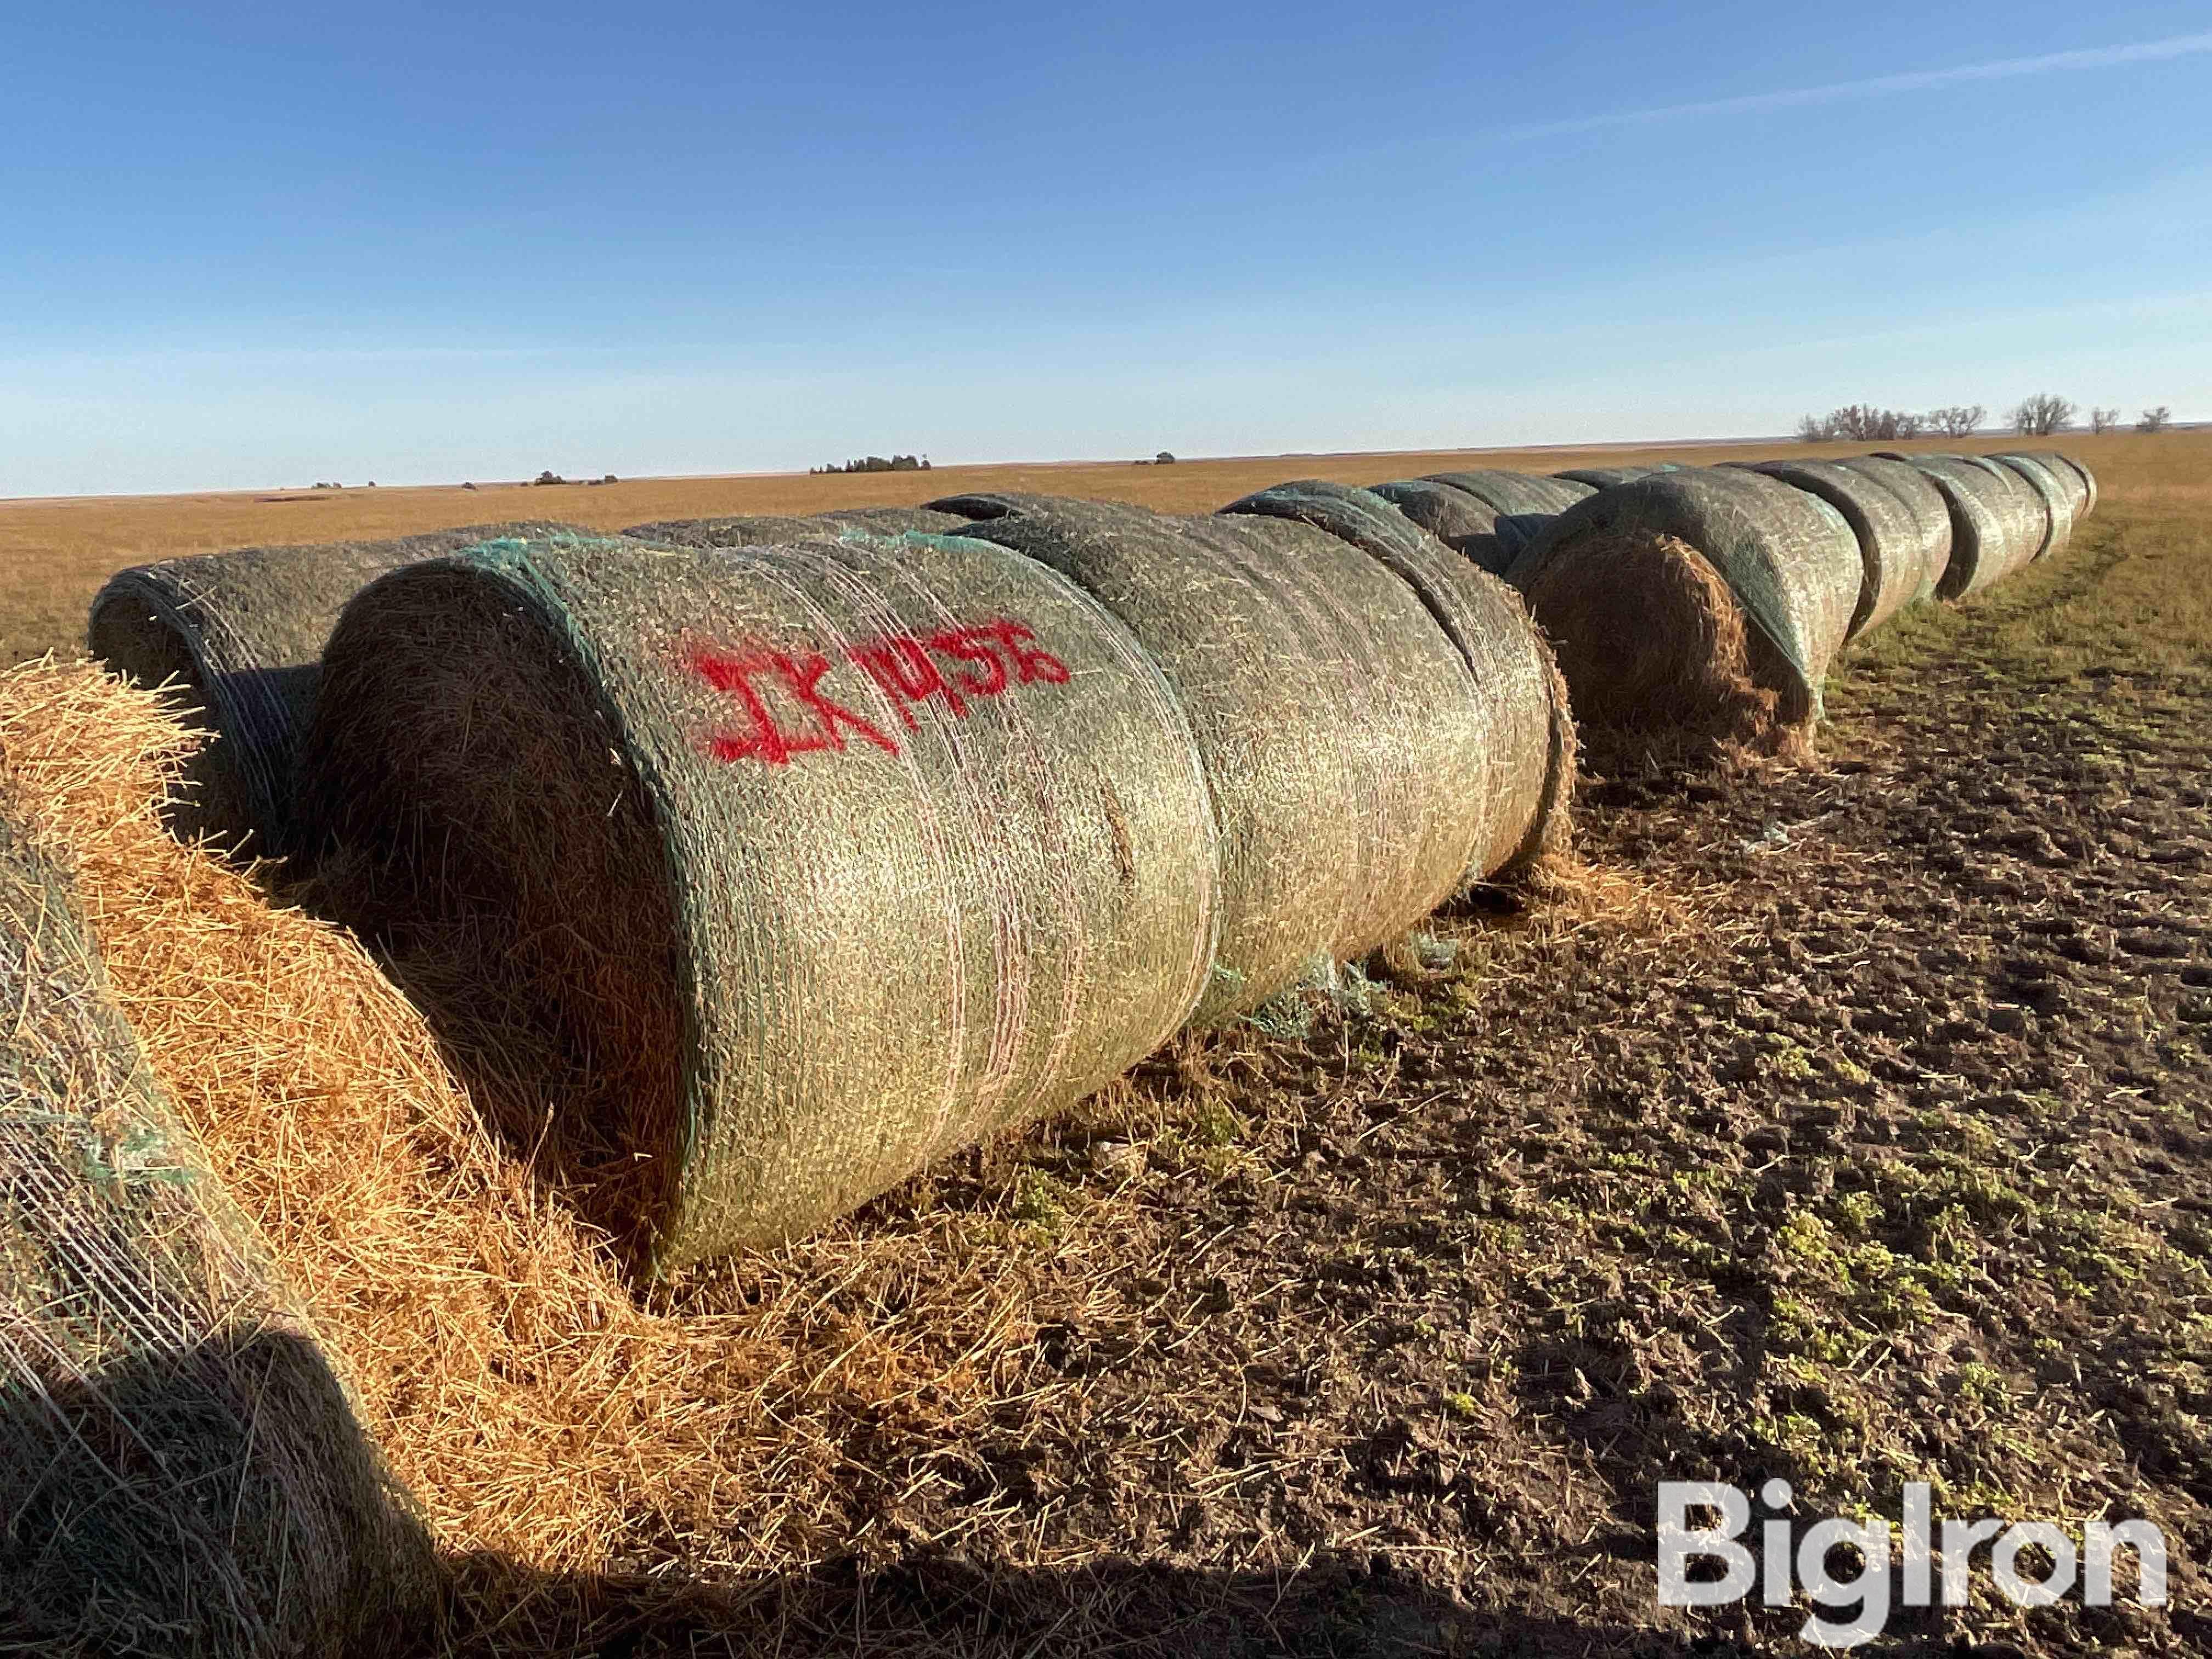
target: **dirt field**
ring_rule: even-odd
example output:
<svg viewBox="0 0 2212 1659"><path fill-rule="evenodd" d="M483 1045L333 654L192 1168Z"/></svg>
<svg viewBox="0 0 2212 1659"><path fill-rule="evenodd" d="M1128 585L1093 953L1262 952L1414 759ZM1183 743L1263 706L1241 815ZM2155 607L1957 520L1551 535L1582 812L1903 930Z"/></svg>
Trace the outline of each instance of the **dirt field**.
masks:
<svg viewBox="0 0 2212 1659"><path fill-rule="evenodd" d="M469 1570L479 1607L540 1592L528 1620L545 1652L1589 1654L1754 1650L1796 1630L1802 1607L1664 1613L1653 1604L1650 1521L1659 1480L1790 1480L1798 1516L1897 1512L1903 1481L1931 1480L1937 1515L2157 1520L2173 1549L2170 1608L2014 1610L1978 1571L1969 1607L1893 1619L1893 1650L2057 1653L2212 1651L2212 432L2068 441L2097 466L2106 495L2074 549L1960 608L1911 612L1842 665L1816 766L1698 777L1616 776L1587 784L1580 872L1526 900L1470 905L1332 998L1174 1050L1066 1121L965 1157L870 1207L843 1236L944 1241L877 1279L839 1279L834 1251L777 1264L857 1328L899 1319L988 1241L1003 1320L959 1401L887 1391L836 1417L833 1453L701 1520L641 1516L634 1570L659 1582L543 1584L494 1559ZM182 549L541 514L608 526L660 516L915 500L984 482L1200 507L1296 475L1373 482L1469 459L1434 454L454 492L378 490L282 507L245 498L0 506L0 660L74 643L88 595L115 563ZM733 1540L776 1530L788 1571L719 1573ZM771 1273L742 1265L691 1294L725 1304ZM1498 457L1549 471L1588 456ZM672 1613L670 1588L713 1579Z"/></svg>

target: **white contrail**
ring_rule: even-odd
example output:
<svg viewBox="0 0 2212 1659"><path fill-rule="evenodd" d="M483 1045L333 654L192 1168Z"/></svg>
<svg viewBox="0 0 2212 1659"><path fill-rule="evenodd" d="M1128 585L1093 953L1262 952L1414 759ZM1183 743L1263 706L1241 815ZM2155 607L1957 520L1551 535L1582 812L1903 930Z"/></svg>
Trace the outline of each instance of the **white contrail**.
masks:
<svg viewBox="0 0 2212 1659"><path fill-rule="evenodd" d="M1502 136L1516 138L1553 136L1689 117L1765 111L1936 88L1960 83L2160 61L2212 52L2212 31L2126 45L2077 50L1882 76L1816 87L1588 116L1510 128Z"/></svg>

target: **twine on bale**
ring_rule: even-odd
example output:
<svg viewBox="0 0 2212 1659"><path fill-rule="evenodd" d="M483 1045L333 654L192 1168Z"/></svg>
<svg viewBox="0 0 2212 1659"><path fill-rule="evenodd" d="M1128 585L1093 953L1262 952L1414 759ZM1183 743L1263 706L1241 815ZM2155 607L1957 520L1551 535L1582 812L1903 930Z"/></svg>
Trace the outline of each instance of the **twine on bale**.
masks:
<svg viewBox="0 0 2212 1659"><path fill-rule="evenodd" d="M472 526L392 540L248 547L131 567L112 575L92 601L88 632L89 654L147 688L172 685L171 700L183 719L206 735L179 784L172 823L186 839L205 836L264 854L286 851L300 738L312 718L320 653L343 604L368 582L393 568L507 534L554 534L563 526L534 523Z"/></svg>
<svg viewBox="0 0 2212 1659"><path fill-rule="evenodd" d="M1886 454L1872 459L1907 463L1928 478L1943 495L1953 525L1951 556L1937 593L1949 601L1986 588L2028 560L2039 538L2024 483L2020 491L2011 490L1991 470L1952 456Z"/></svg>
<svg viewBox="0 0 2212 1659"><path fill-rule="evenodd" d="M1881 485L1908 507L1919 528L1925 555L1920 585L1913 598L1917 601L1937 597L1951 562L1954 531L1951 511L1943 493L1928 476L1906 462L1875 457L1842 458L1832 464Z"/></svg>
<svg viewBox="0 0 2212 1659"><path fill-rule="evenodd" d="M1208 989L1194 1018L1206 1024L1250 1010L1297 979L1317 957L1349 960L1395 939L1460 889L1495 826L1485 819L1491 781L1482 699L1463 662L1412 591L1370 556L1303 523L1166 514L1126 504L983 492L934 504L977 520L969 531L1051 568L1113 611L1160 665L1188 713L1221 826L1221 935Z"/></svg>
<svg viewBox="0 0 2212 1659"><path fill-rule="evenodd" d="M34 835L8 773L0 770L0 997L9 1033L0 1050L0 1627L11 1650L60 1654L161 1653L187 1659L270 1659L383 1654L435 1616L438 1584L427 1539L367 1439L313 1329L276 1279L255 1231L213 1178L150 1074L135 1037L112 1003L68 874Z"/></svg>
<svg viewBox="0 0 2212 1659"><path fill-rule="evenodd" d="M1217 828L1188 724L1158 668L1097 603L1033 562L974 539L915 536L738 550L660 549L630 541L501 542L392 574L350 605L330 644L304 792L326 904L383 943L403 974L445 977L449 1040L463 1053L489 1040L465 1028L470 1009L499 1008L498 1041L535 1031L549 1067L568 1067L550 1122L511 1122L653 1272L807 1232L955 1148L1069 1103L1117 1074L1181 1026L1204 989L1216 939Z"/></svg>
<svg viewBox="0 0 2212 1659"><path fill-rule="evenodd" d="M1739 465L1817 495L1840 513L1856 537L1862 560L1862 586L1846 635L1848 640L1884 623L1931 586L1927 572L1934 550L1928 526L1911 505L1881 482L1831 462L1785 460Z"/></svg>
<svg viewBox="0 0 2212 1659"><path fill-rule="evenodd" d="M1656 475L1601 491L1559 515L1516 561L1511 576L1557 653L1586 736L1603 731L1607 749L1745 746L1779 753L1802 752L1821 710L1820 684L1846 632L1862 585L1857 540L1841 515L1824 501L1755 472L1704 469Z"/></svg>
<svg viewBox="0 0 2212 1659"><path fill-rule="evenodd" d="M2062 551L2070 542L2076 521L2078 505L2085 496L2075 477L2061 478L2044 459L2027 455L2007 454L1985 458L1992 465L2002 465L2022 478L2039 498L2045 512L2048 532L2036 556L2039 560Z"/></svg>
<svg viewBox="0 0 2212 1659"><path fill-rule="evenodd" d="M1518 594L1497 577L1461 558L1395 512L1375 492L1326 481L1304 479L1254 493L1219 510L1224 514L1285 519L1310 525L1358 548L1410 586L1460 653L1484 699L1492 783L1482 817L1489 830L1468 873L1472 881L1506 878L1528 868L1544 854L1564 848L1569 837L1576 753L1575 727L1565 681Z"/></svg>

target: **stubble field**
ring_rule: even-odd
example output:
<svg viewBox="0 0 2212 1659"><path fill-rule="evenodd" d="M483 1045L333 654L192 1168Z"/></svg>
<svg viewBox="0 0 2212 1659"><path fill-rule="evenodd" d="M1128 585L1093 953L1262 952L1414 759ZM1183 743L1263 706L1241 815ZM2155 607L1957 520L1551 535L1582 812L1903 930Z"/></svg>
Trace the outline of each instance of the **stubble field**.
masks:
<svg viewBox="0 0 2212 1659"><path fill-rule="evenodd" d="M1587 779L1578 867L1534 894L1471 902L1294 1018L1185 1042L1066 1119L965 1156L878 1201L812 1255L732 1270L732 1284L816 1279L856 1332L902 1326L982 1259L993 1268L957 1340L976 1353L953 1394L854 1391L820 1429L790 1492L731 1493L727 1516L640 1528L634 1571L550 1587L494 1557L469 1568L479 1607L521 1607L550 1651L1097 1653L1626 1653L1787 1643L1802 1607L1664 1613L1653 1603L1650 1522L1660 1480L1790 1480L1798 1516L1897 1512L1904 1481L1932 1481L1938 1515L2157 1520L2175 1551L2167 1609L2013 1608L1978 1574L1972 1603L1892 1620L1894 1649L2067 1654L2212 1649L2212 432L2063 441L2098 471L2104 500L2069 551L1959 607L1910 613L1843 662L1814 766ZM1464 453L340 494L0 504L0 662L77 644L89 594L117 565L180 551L533 517L609 527L657 518L911 501L988 484L1202 509L1299 475L1366 482L1467 464ZM1498 454L1480 463L1543 470L1622 459L1720 459L1765 447ZM786 1527L777 1570L738 1569L712 1528ZM836 1283L837 1253L906 1239L900 1269Z"/></svg>

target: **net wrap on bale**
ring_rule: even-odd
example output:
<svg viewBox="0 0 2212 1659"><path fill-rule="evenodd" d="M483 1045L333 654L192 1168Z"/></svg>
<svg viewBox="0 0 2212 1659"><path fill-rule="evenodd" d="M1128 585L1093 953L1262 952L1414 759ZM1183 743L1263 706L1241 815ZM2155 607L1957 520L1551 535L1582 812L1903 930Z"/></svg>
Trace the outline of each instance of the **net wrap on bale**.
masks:
<svg viewBox="0 0 2212 1659"><path fill-rule="evenodd" d="M1471 470L1428 474L1425 481L1458 489L1492 507L1500 515L1554 514L1595 493L1595 485L1563 477L1523 473L1501 470Z"/></svg>
<svg viewBox="0 0 2212 1659"><path fill-rule="evenodd" d="M2023 479L2040 501L2045 515L2047 533L2037 557L2045 558L2062 551L2069 544L2086 493L2075 476L2061 477L2052 464L2037 457L2009 454L1984 458L1992 465L2001 465Z"/></svg>
<svg viewBox="0 0 2212 1659"><path fill-rule="evenodd" d="M1366 553L1411 588L1459 653L1483 699L1491 781L1482 807L1483 834L1468 879L1488 879L1522 870L1567 841L1575 768L1575 730L1565 682L1518 594L1494 575L1441 544L1375 492L1326 481L1304 479L1257 492L1221 508L1221 514L1281 520L1310 525Z"/></svg>
<svg viewBox="0 0 2212 1659"><path fill-rule="evenodd" d="M1862 585L1849 628L1849 638L1887 622L1907 604L1933 589L1929 567L1940 550L1934 526L1886 483L1832 462L1785 460L1752 464L1750 469L1816 495L1840 512L1856 538L1862 558ZM1943 520L1941 551L1948 558L1948 517Z"/></svg>
<svg viewBox="0 0 2212 1659"><path fill-rule="evenodd" d="M1665 466L1634 465L1570 469L1549 475L1557 479L1582 484L1595 489L1603 489L1674 469Z"/></svg>
<svg viewBox="0 0 2212 1659"><path fill-rule="evenodd" d="M1953 542L1952 513L1943 493L1929 477L1907 462L1872 457L1842 458L1832 463L1849 472L1868 478L1887 489L1911 510L1919 526L1926 551L1926 560L1916 599L1934 599L1940 591L1950 563Z"/></svg>
<svg viewBox="0 0 2212 1659"><path fill-rule="evenodd" d="M9 1034L0 1051L0 1629L10 1650L61 1656L156 1653L187 1659L270 1659L382 1653L434 1615L437 1586L428 1541L369 1445L311 1328L276 1280L252 1229L204 1170L110 1000L64 872L14 817L0 776L0 998Z"/></svg>
<svg viewBox="0 0 2212 1659"><path fill-rule="evenodd" d="M1110 1079L1180 1026L1204 991L1217 933L1218 829L1188 723L1168 684L1128 632L1093 600L1044 568L980 540L916 535L732 550L656 548L633 541L502 542L389 575L349 605L330 645L305 790L332 906L385 941L395 961L465 962L475 1000L503 1000L578 1066L547 1147L588 1206L657 1270L806 1232L963 1145L1068 1103Z"/></svg>
<svg viewBox="0 0 2212 1659"><path fill-rule="evenodd" d="M247 547L131 567L112 575L92 601L88 632L89 654L143 686L176 682L175 704L182 719L209 735L186 770L173 817L181 834L205 834L264 853L286 851L300 739L312 719L322 649L343 605L367 583L394 568L503 535L554 535L566 526L534 522L471 526L391 540Z"/></svg>
<svg viewBox="0 0 2212 1659"><path fill-rule="evenodd" d="M1951 556L1937 592L1944 599L1955 599L1988 587L2030 559L2044 532L2037 520L2041 510L2023 481L2015 490L1991 469L1958 457L1927 455L1890 455L1873 459L1909 464L1934 484L1945 499L1953 529Z"/></svg>
<svg viewBox="0 0 2212 1659"><path fill-rule="evenodd" d="M1319 957L1348 959L1394 939L1462 886L1480 851L1490 777L1481 700L1462 660L1411 591L1369 556L1302 523L1166 514L1129 505L1002 493L951 498L937 505L975 518L972 531L1057 571L1114 611L1160 665L1188 714L1221 827L1221 931L1214 969L1195 1020L1210 1024L1249 1010L1292 982Z"/></svg>
<svg viewBox="0 0 2212 1659"><path fill-rule="evenodd" d="M1742 697L1747 720L1762 687L1782 731L1807 729L1820 713L1820 683L1847 633L1863 584L1858 542L1841 514L1825 501L1756 472L1704 469L1658 474L1603 490L1560 514L1522 552L1510 574L1558 650L1578 713L1625 730L1700 719L1699 702Z"/></svg>
<svg viewBox="0 0 2212 1659"><path fill-rule="evenodd" d="M814 518L784 515L740 515L647 523L629 527L619 532L625 537L672 546L700 548L770 544L852 534L956 533L964 522L954 515L922 507L874 507L831 510Z"/></svg>

